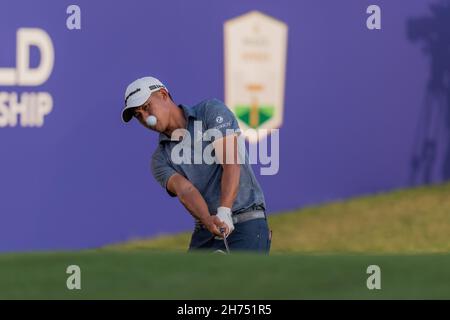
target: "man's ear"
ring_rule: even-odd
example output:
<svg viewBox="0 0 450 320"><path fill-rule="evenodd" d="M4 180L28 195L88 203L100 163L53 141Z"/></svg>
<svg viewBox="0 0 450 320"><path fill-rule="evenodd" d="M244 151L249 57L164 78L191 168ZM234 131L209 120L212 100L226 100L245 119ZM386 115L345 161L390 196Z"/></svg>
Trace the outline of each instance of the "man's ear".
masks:
<svg viewBox="0 0 450 320"><path fill-rule="evenodd" d="M165 99L169 98L168 91L166 89L162 88L159 90L161 95L162 95L163 100L167 100Z"/></svg>

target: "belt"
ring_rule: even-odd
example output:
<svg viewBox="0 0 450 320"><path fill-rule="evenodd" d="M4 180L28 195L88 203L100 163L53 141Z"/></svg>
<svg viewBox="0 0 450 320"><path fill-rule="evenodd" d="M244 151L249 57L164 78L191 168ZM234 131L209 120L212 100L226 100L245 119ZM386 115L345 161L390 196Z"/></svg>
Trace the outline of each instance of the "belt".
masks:
<svg viewBox="0 0 450 320"><path fill-rule="evenodd" d="M244 222L255 219L261 218L265 218L265 214L264 211L258 210L254 211L250 211L241 213L236 215L232 215L233 224L236 224Z"/></svg>
<svg viewBox="0 0 450 320"><path fill-rule="evenodd" d="M262 218L266 218L265 212L261 210L256 210L252 211L249 211L236 214L237 215L232 215L233 224L237 224L256 219ZM196 219L195 228L196 230L205 228L205 226L198 221Z"/></svg>

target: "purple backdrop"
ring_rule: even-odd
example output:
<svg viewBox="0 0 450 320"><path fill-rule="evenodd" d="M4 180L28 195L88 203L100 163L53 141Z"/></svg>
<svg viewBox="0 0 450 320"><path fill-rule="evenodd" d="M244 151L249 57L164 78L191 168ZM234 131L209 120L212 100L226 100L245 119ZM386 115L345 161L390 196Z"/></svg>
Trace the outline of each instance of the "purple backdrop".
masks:
<svg viewBox="0 0 450 320"><path fill-rule="evenodd" d="M0 4L0 67L15 67L16 30L23 27L44 29L51 37L55 51L55 65L49 80L39 87L0 87L3 92L46 91L52 94L54 105L42 128L0 127L0 251L88 248L135 238L191 229L192 220L175 198L171 199L151 177L149 162L158 137L134 122L126 127L120 120L124 89L135 78L147 75L159 77L172 91L176 102L190 104L212 97L223 99L223 22L252 10L259 10L287 23L289 29L284 121L280 133L280 170L276 176L258 176L266 195L269 214L313 204L419 184L440 182L450 178L450 161L448 145L449 112L450 10L444 6L431 11L430 5L442 1L280 0L231 1L227 0L112 1L77 1L82 13L82 30L69 31L66 27L68 1L6 1ZM382 30L371 31L366 28L366 7L376 3L382 8ZM31 65L39 64L39 54L32 50ZM442 114L435 116L436 110L443 110Z"/></svg>

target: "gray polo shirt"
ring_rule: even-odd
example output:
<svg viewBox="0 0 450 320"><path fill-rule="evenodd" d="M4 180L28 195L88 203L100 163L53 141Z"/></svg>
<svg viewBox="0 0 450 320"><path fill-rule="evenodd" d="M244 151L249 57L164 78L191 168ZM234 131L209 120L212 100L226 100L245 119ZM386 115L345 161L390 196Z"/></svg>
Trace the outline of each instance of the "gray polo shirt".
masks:
<svg viewBox="0 0 450 320"><path fill-rule="evenodd" d="M230 133L227 129L239 130L239 125L234 115L222 101L215 99L203 100L192 108L182 104L178 106L183 109L187 124L186 128L192 137L190 145L191 150L190 157L190 163L175 164L171 159L172 149L180 142L172 140L164 134L160 133L159 143L152 157L151 167L153 175L158 182L173 196L167 189L167 182L173 174L178 173L186 178L199 190L206 202L210 213L215 214L217 209L220 205L222 167L219 163L206 164L203 160L201 164L195 164L194 157L194 121L202 121L202 128L203 132L213 128L219 130L223 136ZM256 179L248 160L248 154L245 150L245 163L241 163L240 177L238 193L232 208L233 215L252 209L254 207L261 207L265 208L265 202L262 190ZM202 147L202 152L212 141L206 141L201 143Z"/></svg>

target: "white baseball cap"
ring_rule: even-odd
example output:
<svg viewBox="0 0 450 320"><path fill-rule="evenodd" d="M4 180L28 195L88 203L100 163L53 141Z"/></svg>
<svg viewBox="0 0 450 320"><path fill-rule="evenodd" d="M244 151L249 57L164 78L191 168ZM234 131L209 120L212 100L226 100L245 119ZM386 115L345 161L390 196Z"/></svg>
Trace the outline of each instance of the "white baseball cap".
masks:
<svg viewBox="0 0 450 320"><path fill-rule="evenodd" d="M129 84L125 92L125 106L122 111L122 119L124 122L128 122L132 119L133 115L132 108L138 107L145 103L152 93L158 91L163 88L168 91L165 85L163 84L157 79L153 77L144 77L136 80Z"/></svg>

